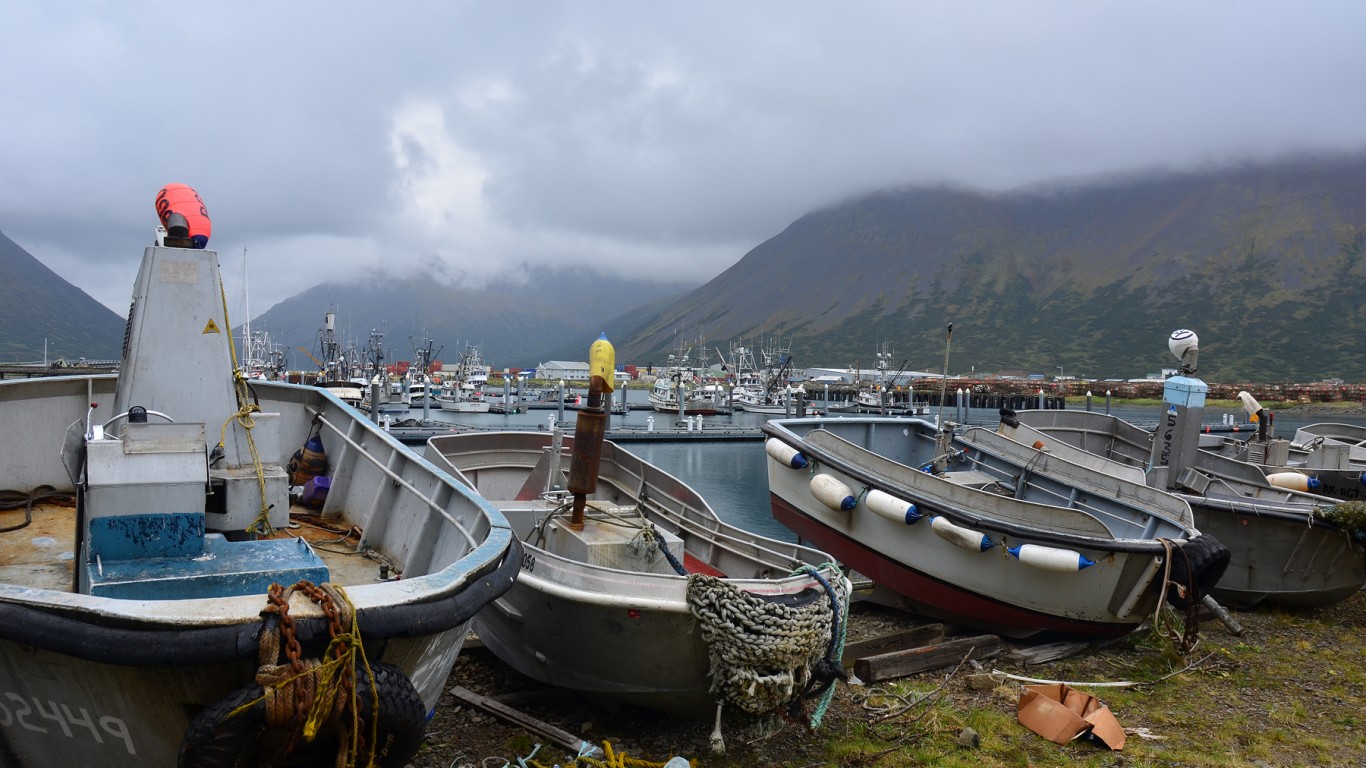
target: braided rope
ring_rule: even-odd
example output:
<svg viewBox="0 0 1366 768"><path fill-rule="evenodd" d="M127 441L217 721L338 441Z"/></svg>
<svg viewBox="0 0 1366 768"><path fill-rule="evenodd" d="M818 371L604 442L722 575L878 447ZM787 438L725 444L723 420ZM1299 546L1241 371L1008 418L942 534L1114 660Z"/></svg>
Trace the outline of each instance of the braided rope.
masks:
<svg viewBox="0 0 1366 768"><path fill-rule="evenodd" d="M801 699L811 680L813 668L819 666L831 648L838 643L840 616L845 610L847 581L842 579L820 598L800 607L771 603L720 578L695 573L688 576L687 601L707 647L710 665L711 692L718 695L717 721L712 736L712 750L718 754L725 751L720 732L721 709L728 702L751 714L777 713Z"/></svg>
<svg viewBox="0 0 1366 768"><path fill-rule="evenodd" d="M268 537L274 532L268 518L270 506L268 503L264 467L254 440L252 429L256 424L250 414L261 411L260 407L250 400L250 394L244 373L241 369L236 354L236 349L229 337L229 347L238 411L228 417L223 424L220 433L220 446L226 446L226 431L228 424L235 420L244 428L248 446L253 462L260 498L260 513L246 528L244 532ZM231 325L228 319L228 308L225 290L220 279L220 296L223 304L224 320L230 332Z"/></svg>

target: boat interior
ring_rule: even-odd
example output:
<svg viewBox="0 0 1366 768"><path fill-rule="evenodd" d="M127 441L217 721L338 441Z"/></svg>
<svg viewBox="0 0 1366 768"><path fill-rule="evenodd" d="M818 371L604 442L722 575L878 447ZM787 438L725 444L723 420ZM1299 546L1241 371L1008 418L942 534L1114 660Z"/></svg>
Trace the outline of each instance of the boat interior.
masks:
<svg viewBox="0 0 1366 768"><path fill-rule="evenodd" d="M649 545L648 538L657 537L687 572L746 579L784 578L803 565L819 565L829 559L818 550L757 535L719 520L702 497L684 483L607 440L602 445L596 488L587 498L584 531L571 531L567 525L572 499L567 487L573 438L556 433L496 432L438 436L428 442L429 457L503 511L516 536L528 545L582 562L638 572L672 574L678 572L663 553ZM645 560L631 554L644 551Z"/></svg>
<svg viewBox="0 0 1366 768"><path fill-rule="evenodd" d="M1183 538L1192 521L1189 505L1177 498L1086 465L1070 462L1028 445L1018 443L985 428L970 428L959 434L940 433L934 425L917 419L833 418L782 421L781 426L837 465L885 492L925 502L962 520L984 524L995 521L1105 539Z"/></svg>

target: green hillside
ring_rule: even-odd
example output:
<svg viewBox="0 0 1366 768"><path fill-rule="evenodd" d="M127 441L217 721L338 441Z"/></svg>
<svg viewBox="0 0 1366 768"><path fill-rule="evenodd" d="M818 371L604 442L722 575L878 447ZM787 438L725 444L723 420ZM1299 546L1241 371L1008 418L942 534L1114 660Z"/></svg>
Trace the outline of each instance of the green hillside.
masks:
<svg viewBox="0 0 1366 768"><path fill-rule="evenodd" d="M0 232L0 362L30 362L43 360L45 343L48 359L116 359L120 356L125 322L123 318L57 275Z"/></svg>
<svg viewBox="0 0 1366 768"><path fill-rule="evenodd" d="M868 366L879 343L889 343L912 369L938 371L943 363L946 322L954 322L952 370L1022 370L1099 377L1137 377L1168 365L1164 339L1174 328L1193 327L1202 338L1202 372L1215 379L1268 381L1366 378L1366 356L1357 340L1366 330L1366 272L1361 259L1366 239L1366 158L1353 157L1110 180L1098 183L987 194L948 188L881 192L810 213L755 249L720 276L651 319L618 346L630 360L666 354L679 328L714 343L736 338L755 339L778 330L793 338L792 351L801 365Z"/></svg>

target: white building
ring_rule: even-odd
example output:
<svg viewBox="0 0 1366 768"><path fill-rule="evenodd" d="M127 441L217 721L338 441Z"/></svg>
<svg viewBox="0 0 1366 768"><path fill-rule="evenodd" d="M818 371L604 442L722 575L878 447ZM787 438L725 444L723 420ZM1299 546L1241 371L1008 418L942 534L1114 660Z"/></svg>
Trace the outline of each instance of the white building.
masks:
<svg viewBox="0 0 1366 768"><path fill-rule="evenodd" d="M590 378L590 368L588 362L568 361L549 361L537 364L535 378L543 380L556 380L589 382Z"/></svg>

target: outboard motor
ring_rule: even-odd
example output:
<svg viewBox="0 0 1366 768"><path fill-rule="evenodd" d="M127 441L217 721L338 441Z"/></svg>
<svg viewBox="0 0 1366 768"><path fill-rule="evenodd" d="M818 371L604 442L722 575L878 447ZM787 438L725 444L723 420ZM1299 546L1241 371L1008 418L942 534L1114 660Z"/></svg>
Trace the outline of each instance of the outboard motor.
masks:
<svg viewBox="0 0 1366 768"><path fill-rule="evenodd" d="M1199 445L1199 437L1208 387L1202 380L1194 377L1198 356L1198 338L1192 330L1182 329L1173 332L1169 338L1169 350L1182 361L1180 374L1167 379L1164 386L1164 407L1153 439L1148 471L1150 486L1165 490L1181 488L1182 472L1193 464Z"/></svg>

